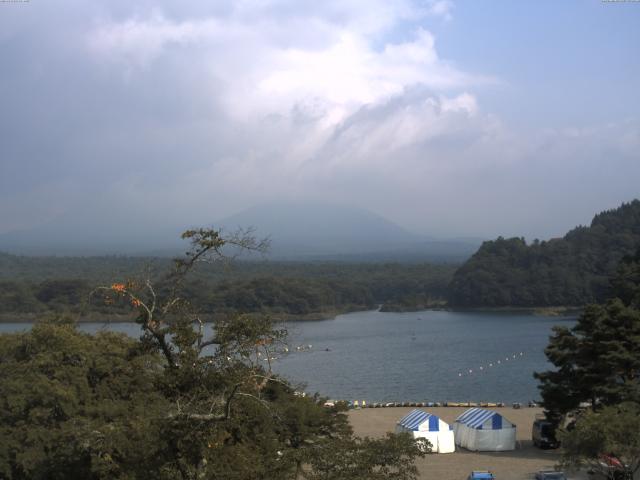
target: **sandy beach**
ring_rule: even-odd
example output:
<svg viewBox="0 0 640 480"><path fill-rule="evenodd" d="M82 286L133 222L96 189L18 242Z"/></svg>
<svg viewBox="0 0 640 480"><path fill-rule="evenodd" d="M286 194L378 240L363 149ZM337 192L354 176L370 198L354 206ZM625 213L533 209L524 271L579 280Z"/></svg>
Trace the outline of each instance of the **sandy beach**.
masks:
<svg viewBox="0 0 640 480"><path fill-rule="evenodd" d="M536 414L542 413L541 408L528 408L516 409L505 407L494 409L517 426L518 449L510 452L472 452L462 449L450 454L432 454L423 459L419 459L417 463L422 479L455 480L464 480L472 470L491 470L498 480L512 480L533 479L536 471L553 469L560 458L559 450L542 450L533 446L531 440L531 429ZM396 407L394 408L371 408L349 411L349 418L356 434L360 436L378 437L394 430L397 421L414 408L410 407ZM449 424L467 408L449 407L424 408L422 409L438 416ZM576 479L585 477L573 474L568 478Z"/></svg>

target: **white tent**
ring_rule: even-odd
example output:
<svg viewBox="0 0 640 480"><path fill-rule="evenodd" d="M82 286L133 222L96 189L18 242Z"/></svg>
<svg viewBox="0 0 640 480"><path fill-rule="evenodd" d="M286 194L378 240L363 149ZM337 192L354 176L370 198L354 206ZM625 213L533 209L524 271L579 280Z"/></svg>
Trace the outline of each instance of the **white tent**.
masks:
<svg viewBox="0 0 640 480"><path fill-rule="evenodd" d="M516 426L495 411L478 408L471 408L458 417L454 425L455 443L460 446L472 451L506 451L515 449L516 435Z"/></svg>
<svg viewBox="0 0 640 480"><path fill-rule="evenodd" d="M450 453L455 451L454 434L451 426L436 416L418 409L414 409L397 423L396 432L408 432L412 434L415 439L424 438L432 444L432 453Z"/></svg>

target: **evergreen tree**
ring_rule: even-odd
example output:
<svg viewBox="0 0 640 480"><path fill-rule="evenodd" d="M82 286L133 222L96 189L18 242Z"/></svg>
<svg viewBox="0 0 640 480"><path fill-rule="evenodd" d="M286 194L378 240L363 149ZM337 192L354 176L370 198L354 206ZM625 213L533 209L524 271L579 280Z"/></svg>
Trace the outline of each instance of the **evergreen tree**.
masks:
<svg viewBox="0 0 640 480"><path fill-rule="evenodd" d="M535 241L529 245L521 238L504 239L500 237L494 241L485 242L479 249L455 274L449 286L449 304L470 307L476 306L495 307L508 306L531 307L556 306L582 306L589 303L602 302L611 295L609 279L614 274L621 259L634 253L640 246L640 199L628 203L622 204L619 208L596 215L588 227L580 226L567 233L564 237L541 242Z"/></svg>
<svg viewBox="0 0 640 480"><path fill-rule="evenodd" d="M540 388L544 405L549 417L558 421L564 415L577 409L582 402L588 402L594 411L603 406L629 401L640 402L640 312L637 301L637 296L640 289L640 252L634 257L629 257L622 261L617 274L612 281L612 291L620 296L609 300L604 304L589 305L572 328L556 327L545 352L556 370L534 374L541 382Z"/></svg>

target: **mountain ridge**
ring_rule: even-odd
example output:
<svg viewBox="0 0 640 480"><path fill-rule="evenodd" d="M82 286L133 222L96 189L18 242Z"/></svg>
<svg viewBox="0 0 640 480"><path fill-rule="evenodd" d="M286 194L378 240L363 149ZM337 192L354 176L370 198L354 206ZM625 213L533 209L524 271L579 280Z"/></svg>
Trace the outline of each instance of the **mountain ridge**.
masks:
<svg viewBox="0 0 640 480"><path fill-rule="evenodd" d="M272 243L268 257L277 260L313 261L434 261L461 262L473 253L481 241L470 239L439 239L411 232L382 216L368 210L327 202L272 202L252 207L214 222L213 226L231 232L239 228L254 227L256 237L271 237ZM163 225L148 229L138 228L133 230L109 228L105 226L89 230L67 218L61 218L59 222L53 222L32 229L12 232L0 235L0 250L15 254L38 255L89 256L114 255L145 256L175 256L181 254L186 246L179 238L181 232L190 227L177 228Z"/></svg>

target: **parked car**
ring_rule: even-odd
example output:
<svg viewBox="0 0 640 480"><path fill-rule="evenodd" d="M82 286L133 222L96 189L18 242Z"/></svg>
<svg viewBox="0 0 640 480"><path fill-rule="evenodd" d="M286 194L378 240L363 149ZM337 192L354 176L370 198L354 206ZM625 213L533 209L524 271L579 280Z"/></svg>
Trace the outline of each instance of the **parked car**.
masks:
<svg viewBox="0 0 640 480"><path fill-rule="evenodd" d="M495 478L492 472L488 471L472 471L470 475L467 478L467 480L494 480Z"/></svg>
<svg viewBox="0 0 640 480"><path fill-rule="evenodd" d="M557 439L554 425L545 419L535 419L532 428L532 440L534 445L540 448L557 448L561 445Z"/></svg>
<svg viewBox="0 0 640 480"><path fill-rule="evenodd" d="M558 471L538 471L535 475L535 480L568 480L564 472Z"/></svg>
<svg viewBox="0 0 640 480"><path fill-rule="evenodd" d="M599 461L602 472L606 474L608 478L612 478L616 480L632 480L632 476L628 465L622 463L622 461L613 454L602 455Z"/></svg>

